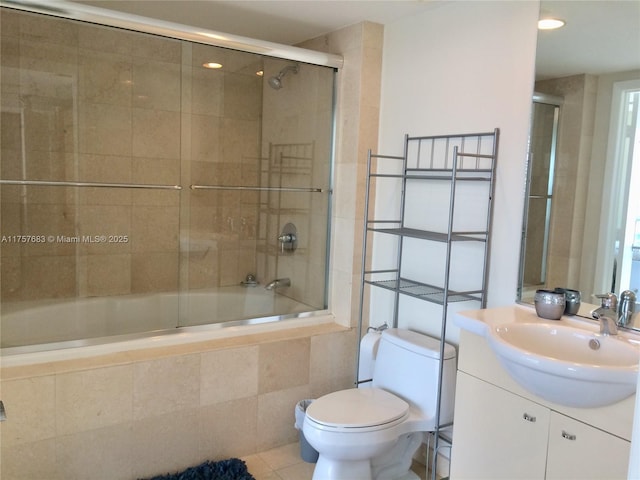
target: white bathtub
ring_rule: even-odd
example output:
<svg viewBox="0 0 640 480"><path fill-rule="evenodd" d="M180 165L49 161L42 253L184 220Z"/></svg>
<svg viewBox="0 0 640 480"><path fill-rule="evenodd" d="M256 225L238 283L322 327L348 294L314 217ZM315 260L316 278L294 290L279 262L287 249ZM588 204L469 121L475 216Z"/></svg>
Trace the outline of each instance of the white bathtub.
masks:
<svg viewBox="0 0 640 480"><path fill-rule="evenodd" d="M209 329L248 324L272 322L318 309L260 287L233 286L207 290L178 293L116 296L51 302L22 302L14 304L3 304L1 320L1 343L3 356L25 352L38 351L130 340L143 335L147 337L183 330L178 327L210 326Z"/></svg>

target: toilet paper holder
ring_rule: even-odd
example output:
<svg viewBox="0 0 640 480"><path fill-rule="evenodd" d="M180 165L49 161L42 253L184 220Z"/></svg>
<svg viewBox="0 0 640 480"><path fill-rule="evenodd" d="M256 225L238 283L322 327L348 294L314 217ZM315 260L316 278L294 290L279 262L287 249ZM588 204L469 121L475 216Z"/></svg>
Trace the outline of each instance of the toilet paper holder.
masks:
<svg viewBox="0 0 640 480"><path fill-rule="evenodd" d="M356 380L355 384L359 387L365 384L371 384L373 375L373 363L377 354L378 343L381 337L381 332L389 328L386 322L382 325L377 327L372 326L368 327L366 335L360 340L357 355L357 365Z"/></svg>

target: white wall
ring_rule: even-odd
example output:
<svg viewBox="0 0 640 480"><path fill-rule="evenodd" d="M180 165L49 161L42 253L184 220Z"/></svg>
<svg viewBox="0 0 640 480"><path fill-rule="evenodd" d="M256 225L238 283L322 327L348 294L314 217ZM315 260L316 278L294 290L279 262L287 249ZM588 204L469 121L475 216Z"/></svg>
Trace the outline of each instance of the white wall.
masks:
<svg viewBox="0 0 640 480"><path fill-rule="evenodd" d="M402 154L404 134L427 135L484 132L500 127L500 135L490 268L488 306L512 304L516 297L520 240L524 197L525 163L535 63L536 31L539 5L537 1L448 1L439 3L422 14L398 21L385 27L383 60L381 117L378 152L385 154ZM476 302L462 303L464 309L478 308ZM424 305L414 307L427 311Z"/></svg>

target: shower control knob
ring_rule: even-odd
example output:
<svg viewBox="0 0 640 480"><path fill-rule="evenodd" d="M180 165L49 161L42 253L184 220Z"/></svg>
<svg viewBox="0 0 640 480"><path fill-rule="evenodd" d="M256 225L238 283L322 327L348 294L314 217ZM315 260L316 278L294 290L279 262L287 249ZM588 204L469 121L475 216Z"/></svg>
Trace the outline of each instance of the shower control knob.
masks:
<svg viewBox="0 0 640 480"><path fill-rule="evenodd" d="M287 234L283 234L279 236L278 240L282 243L293 243L296 241L296 237L293 233L289 233Z"/></svg>
<svg viewBox="0 0 640 480"><path fill-rule="evenodd" d="M282 254L287 253L292 253L296 250L298 242L297 234L297 230L295 226L291 223L287 223L283 228L278 237L278 241L280 244L280 249Z"/></svg>

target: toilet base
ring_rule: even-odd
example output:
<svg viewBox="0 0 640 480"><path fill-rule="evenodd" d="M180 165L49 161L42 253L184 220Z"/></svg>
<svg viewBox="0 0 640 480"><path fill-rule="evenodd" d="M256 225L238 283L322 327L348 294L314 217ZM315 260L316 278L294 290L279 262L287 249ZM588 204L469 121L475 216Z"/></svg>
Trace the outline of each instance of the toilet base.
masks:
<svg viewBox="0 0 640 480"><path fill-rule="evenodd" d="M424 434L420 431L401 435L395 445L380 456L375 457L371 460L373 476L373 480L420 480L410 469L412 464L413 456L423 442Z"/></svg>
<svg viewBox="0 0 640 480"><path fill-rule="evenodd" d="M349 480L375 480L371 471L371 466L369 461L359 461L334 463L320 457L315 467L312 480L332 480L336 479ZM410 470L401 476L386 480L420 480L420 477L414 472Z"/></svg>
<svg viewBox="0 0 640 480"><path fill-rule="evenodd" d="M422 442L424 435L421 431L399 436L397 443L383 454L370 459L356 460L349 461L345 460L330 460L320 454L319 458L314 471L313 480L419 480L419 476L410 470L413 456Z"/></svg>
<svg viewBox="0 0 640 480"><path fill-rule="evenodd" d="M363 480L373 480L371 469L370 459L354 461L344 461L336 462L328 460L320 455L315 467L312 480L332 480L336 479Z"/></svg>
<svg viewBox="0 0 640 480"><path fill-rule="evenodd" d="M417 474L412 471L408 471L406 474L401 477L399 477L393 480L420 480L420 478Z"/></svg>

